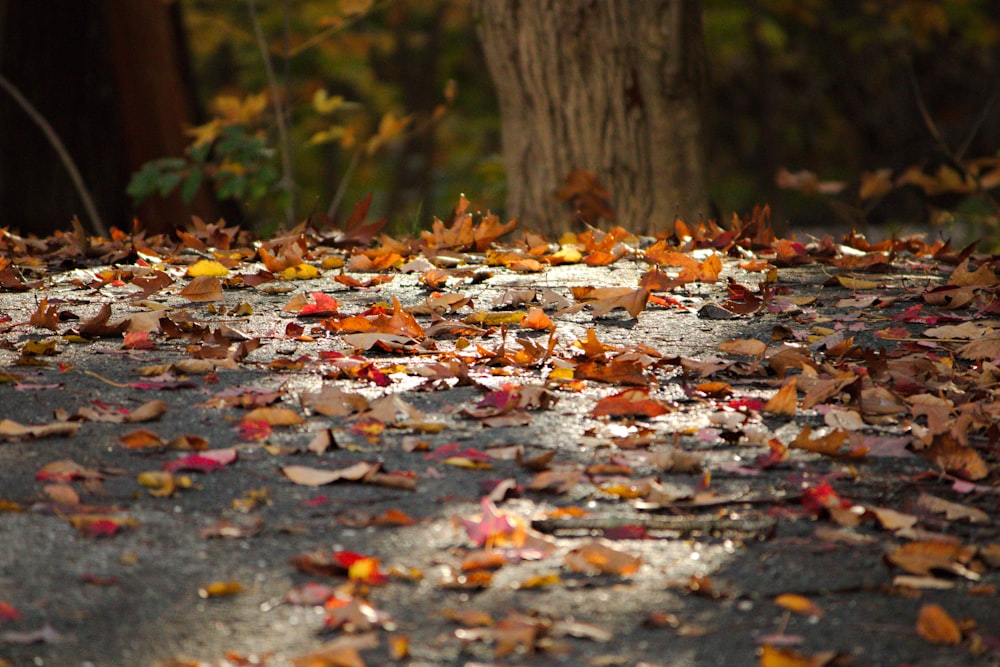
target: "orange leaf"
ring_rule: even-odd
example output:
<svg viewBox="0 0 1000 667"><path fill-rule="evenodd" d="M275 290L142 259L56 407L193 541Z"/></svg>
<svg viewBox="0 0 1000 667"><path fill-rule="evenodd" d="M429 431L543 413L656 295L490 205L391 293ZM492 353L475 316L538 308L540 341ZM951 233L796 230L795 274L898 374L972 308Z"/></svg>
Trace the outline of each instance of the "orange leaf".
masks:
<svg viewBox="0 0 1000 667"><path fill-rule="evenodd" d="M630 576L638 570L641 564L641 558L616 549L610 546L604 541L594 540L575 549L567 554L564 559L564 563L571 571L592 574L612 574L624 576Z"/></svg>
<svg viewBox="0 0 1000 667"><path fill-rule="evenodd" d="M303 417L293 410L286 408L265 407L255 409L244 415L242 422L258 422L262 421L272 426L282 426L297 425L304 422Z"/></svg>
<svg viewBox="0 0 1000 667"><path fill-rule="evenodd" d="M648 390L643 389L627 389L618 393L599 400L592 412L593 417L610 416L614 417L637 416L651 418L668 413L670 409L660 401L650 398Z"/></svg>
<svg viewBox="0 0 1000 667"><path fill-rule="evenodd" d="M157 449L165 446L165 442L158 434L146 429L139 429L118 437L118 439L127 449Z"/></svg>
<svg viewBox="0 0 1000 667"><path fill-rule="evenodd" d="M534 329L543 330L549 330L554 326L552 320L544 312L541 308L531 308L525 317L520 322L521 326Z"/></svg>
<svg viewBox="0 0 1000 667"><path fill-rule="evenodd" d="M793 375L781 388L765 405L765 411L774 415L793 416L796 414L797 406L797 398L796 379Z"/></svg>
<svg viewBox="0 0 1000 667"><path fill-rule="evenodd" d="M811 656L803 654L791 649L780 648L765 644L762 648L760 663L760 667L823 667L836 657L836 652L825 652Z"/></svg>
<svg viewBox="0 0 1000 667"><path fill-rule="evenodd" d="M824 611L811 600L803 596L795 594L783 594L774 599L774 603L783 608L796 613L807 616L820 617L824 615Z"/></svg>
<svg viewBox="0 0 1000 667"><path fill-rule="evenodd" d="M958 645L962 639L962 632L955 620L941 607L935 604L924 604L919 611L916 626L917 633L931 643L939 644Z"/></svg>

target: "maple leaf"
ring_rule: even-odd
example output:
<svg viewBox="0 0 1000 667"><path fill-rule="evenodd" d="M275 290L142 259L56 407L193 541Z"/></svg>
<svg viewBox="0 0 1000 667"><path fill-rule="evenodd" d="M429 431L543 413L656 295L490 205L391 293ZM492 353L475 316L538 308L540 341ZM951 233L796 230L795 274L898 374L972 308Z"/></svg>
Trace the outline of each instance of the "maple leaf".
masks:
<svg viewBox="0 0 1000 667"><path fill-rule="evenodd" d="M650 398L648 390L644 389L628 389L601 399L590 413L595 417L614 416L612 417L639 416L649 418L655 417L671 412L670 408L662 402Z"/></svg>
<svg viewBox="0 0 1000 667"><path fill-rule="evenodd" d="M107 324L112 313L110 304L103 304L97 315L81 324L78 330L79 334L85 338L108 337L120 337L129 325L129 320L126 319L114 324Z"/></svg>
<svg viewBox="0 0 1000 667"><path fill-rule="evenodd" d="M523 527L520 522L510 515L499 511L494 503L487 497L483 497L480 502L481 514L471 519L461 519L461 523L473 544L479 547L489 544L508 543L512 540L516 541L519 532L523 532Z"/></svg>
<svg viewBox="0 0 1000 667"><path fill-rule="evenodd" d="M598 223L602 219L615 220L615 213L610 203L610 192L602 186L593 171L578 168L572 170L567 174L563 184L556 193L556 197L559 201L564 202L585 221L592 224Z"/></svg>

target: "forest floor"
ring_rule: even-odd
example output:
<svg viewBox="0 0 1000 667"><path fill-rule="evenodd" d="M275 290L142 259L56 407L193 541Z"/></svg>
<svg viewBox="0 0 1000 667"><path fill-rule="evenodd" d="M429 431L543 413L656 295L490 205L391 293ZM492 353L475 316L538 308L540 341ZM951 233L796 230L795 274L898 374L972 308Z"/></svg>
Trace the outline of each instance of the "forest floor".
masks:
<svg viewBox="0 0 1000 667"><path fill-rule="evenodd" d="M595 231L560 246L517 231L498 244L503 225L464 215L408 244L377 236L356 217L347 233L302 231L257 247L221 226L199 226L178 246L142 237L94 241L78 230L41 243L0 235L0 240L0 436L0 665L131 667L139 665L384 665L955 666L1000 664L1000 540L997 529L1000 398L1000 268L997 261L918 239L868 245L861 239L773 239L758 218L736 235L705 227L670 243Z"/></svg>

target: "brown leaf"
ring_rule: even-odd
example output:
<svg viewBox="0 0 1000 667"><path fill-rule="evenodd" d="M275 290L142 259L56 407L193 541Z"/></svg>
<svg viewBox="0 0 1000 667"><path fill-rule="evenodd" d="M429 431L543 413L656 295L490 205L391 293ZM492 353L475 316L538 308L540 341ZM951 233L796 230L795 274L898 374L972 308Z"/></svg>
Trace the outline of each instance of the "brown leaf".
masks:
<svg viewBox="0 0 1000 667"><path fill-rule="evenodd" d="M935 437L932 445L924 452L924 456L930 461L945 471L949 473L967 480L975 481L984 479L990 475L989 467L976 450L955 440L950 434L945 433Z"/></svg>
<svg viewBox="0 0 1000 667"><path fill-rule="evenodd" d="M219 278L212 276L197 276L190 283L181 290L179 294L184 297L193 302L204 302L222 300L223 298L222 286Z"/></svg>
<svg viewBox="0 0 1000 667"><path fill-rule="evenodd" d="M640 313L645 309L649 296L649 290L645 288L640 288L635 290L631 290L623 294L594 301L591 305L595 317L600 317L618 308L625 309L632 318L637 318Z"/></svg>
<svg viewBox="0 0 1000 667"><path fill-rule="evenodd" d="M325 385L317 392L309 392L299 395L302 406L327 417L342 417L366 410L369 404L367 399L363 395L356 393L346 392L334 385Z"/></svg>
<svg viewBox="0 0 1000 667"><path fill-rule="evenodd" d="M950 521L966 519L971 523L990 523L990 515L977 508L952 502L926 493L921 493L917 501L917 506L932 512L945 514L945 518Z"/></svg>
<svg viewBox="0 0 1000 667"><path fill-rule="evenodd" d="M929 540L911 542L903 545L886 555L886 560L891 564L912 574L928 576L937 571L950 572L974 580L979 579L979 575L973 572L966 567L974 555L974 550L959 543Z"/></svg>
<svg viewBox="0 0 1000 667"><path fill-rule="evenodd" d="M129 324L129 320L123 320L112 325L107 324L111 314L111 306L108 304L103 304L97 315L81 324L78 330L80 335L87 338L106 337L117 337L123 335Z"/></svg>
<svg viewBox="0 0 1000 667"><path fill-rule="evenodd" d="M30 317L29 322L32 326L49 329L53 331L57 330L58 320L58 306L49 303L48 299L42 299L39 304L36 310Z"/></svg>
<svg viewBox="0 0 1000 667"><path fill-rule="evenodd" d="M565 202L588 223L595 224L601 219L615 220L615 213L610 204L611 193L598 181L595 173L589 170L577 168L571 170L567 175L562 186L556 193L556 197L560 202Z"/></svg>
<svg viewBox="0 0 1000 667"><path fill-rule="evenodd" d="M80 422L56 422L40 425L24 425L9 419L2 419L0 423L0 438L10 440L29 438L39 438L53 436L66 437L75 435L80 426Z"/></svg>
<svg viewBox="0 0 1000 667"><path fill-rule="evenodd" d="M126 417L125 422L134 423L152 421L157 421L165 414L168 408L167 404L163 401L158 399L154 399L143 404L130 412Z"/></svg>

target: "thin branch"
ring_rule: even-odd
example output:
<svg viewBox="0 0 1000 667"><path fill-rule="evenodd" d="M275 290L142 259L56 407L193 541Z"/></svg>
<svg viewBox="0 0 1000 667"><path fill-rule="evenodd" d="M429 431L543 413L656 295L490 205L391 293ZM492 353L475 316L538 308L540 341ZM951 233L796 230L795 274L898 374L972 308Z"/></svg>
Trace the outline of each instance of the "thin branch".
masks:
<svg viewBox="0 0 1000 667"><path fill-rule="evenodd" d="M346 192L348 184L352 177L359 163L364 148L358 148L355 152L347 169L342 177L335 195L330 204L326 215L332 220L335 216L338 209Z"/></svg>
<svg viewBox="0 0 1000 667"><path fill-rule="evenodd" d="M1000 89L996 89L984 106L980 114L972 126L965 140L957 151L957 156L960 158L964 157L972 142L995 105L1000 98Z"/></svg>
<svg viewBox="0 0 1000 667"><path fill-rule="evenodd" d="M279 136L279 146L282 164L282 186L285 190L288 198L285 210L286 223L290 226L294 224L295 212L294 181L293 168L291 156L291 145L288 133L287 123L277 79L264 35L258 17L254 0L246 0L258 47L263 59L271 93L272 103L276 117Z"/></svg>
<svg viewBox="0 0 1000 667"><path fill-rule="evenodd" d="M952 150L943 137L937 125L931 116L923 97L911 59L905 58L907 69L918 107L927 129L947 158L951 160L964 178L971 178L975 188L975 194L981 194L996 211L1000 211L1000 201L989 191L983 188L980 178L976 175L969 172L962 164L962 158L979 127L996 101L999 93L995 92L988 102L974 125L971 133L963 143L962 147L958 153Z"/></svg>
<svg viewBox="0 0 1000 667"><path fill-rule="evenodd" d="M17 87L0 73L0 85L35 123L42 131L51 145L58 155L64 167L68 173L82 201L94 232L99 236L108 237L108 232L84 183L80 173L68 151L52 127L45 119L24 96Z"/></svg>

